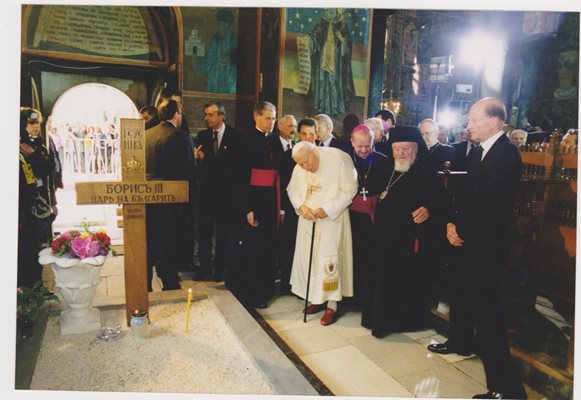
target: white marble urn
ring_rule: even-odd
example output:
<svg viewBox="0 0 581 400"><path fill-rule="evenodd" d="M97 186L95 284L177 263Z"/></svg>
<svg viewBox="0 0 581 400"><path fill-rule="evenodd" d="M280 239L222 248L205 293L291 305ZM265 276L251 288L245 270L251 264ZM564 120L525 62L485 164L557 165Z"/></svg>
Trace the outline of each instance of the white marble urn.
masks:
<svg viewBox="0 0 581 400"><path fill-rule="evenodd" d="M80 259L52 254L51 249L47 248L42 250L39 254L39 264L44 265L50 265L55 275L55 284L68 308L62 311L60 317L60 334L84 333L101 329L100 311L96 308L90 306L101 279L100 277L101 267L106 260L106 256L99 256Z"/></svg>

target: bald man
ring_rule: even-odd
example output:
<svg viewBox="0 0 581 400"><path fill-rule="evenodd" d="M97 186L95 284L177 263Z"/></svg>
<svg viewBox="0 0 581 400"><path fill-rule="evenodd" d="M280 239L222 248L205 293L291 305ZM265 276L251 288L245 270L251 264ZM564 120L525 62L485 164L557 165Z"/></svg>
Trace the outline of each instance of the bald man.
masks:
<svg viewBox="0 0 581 400"><path fill-rule="evenodd" d="M501 290L507 267L510 244L510 227L514 199L521 175L521 159L518 149L512 145L503 130L506 111L504 104L499 99L483 98L470 108L468 127L472 140L480 143L469 163L465 182L457 197L447 228L447 238L451 245L459 250L459 261L453 277L450 311L450 338L446 343L427 346L430 351L442 354L454 353L467 354L472 352L474 326L479 330L478 342L486 375L488 393L473 396L480 399L525 399L526 395L520 378L513 364L501 307Z"/></svg>

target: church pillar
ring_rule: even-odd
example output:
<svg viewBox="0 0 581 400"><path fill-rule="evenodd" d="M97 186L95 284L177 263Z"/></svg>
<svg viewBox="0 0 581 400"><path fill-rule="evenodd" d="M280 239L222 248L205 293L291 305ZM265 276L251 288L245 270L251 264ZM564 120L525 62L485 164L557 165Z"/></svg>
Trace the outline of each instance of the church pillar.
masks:
<svg viewBox="0 0 581 400"><path fill-rule="evenodd" d="M386 34L386 30L387 16L395 12L394 10L374 9L372 23L370 66L368 105L367 117L372 117L380 108L380 104L382 99L384 68L384 61Z"/></svg>

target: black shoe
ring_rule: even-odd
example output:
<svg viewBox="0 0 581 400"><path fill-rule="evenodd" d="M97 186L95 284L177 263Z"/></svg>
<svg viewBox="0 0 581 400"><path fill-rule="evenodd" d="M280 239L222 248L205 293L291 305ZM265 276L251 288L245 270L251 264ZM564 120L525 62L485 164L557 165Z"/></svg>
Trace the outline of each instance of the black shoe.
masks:
<svg viewBox="0 0 581 400"><path fill-rule="evenodd" d="M382 339L389 335L389 334L393 332L386 330L381 331L373 330L372 331L372 335L377 338Z"/></svg>
<svg viewBox="0 0 581 400"><path fill-rule="evenodd" d="M506 399L511 398L513 397L508 397L504 395L501 393L493 391L488 391L488 392L484 394L480 394L473 396L473 399Z"/></svg>
<svg viewBox="0 0 581 400"><path fill-rule="evenodd" d="M450 345L450 341L440 344L432 344L428 345L427 349L432 352L439 354L450 354L454 353L458 354L462 356L469 356L474 354L472 351L464 349L460 349Z"/></svg>
<svg viewBox="0 0 581 400"><path fill-rule="evenodd" d="M254 308L261 309L266 309L268 307L267 303L254 303L253 306Z"/></svg>

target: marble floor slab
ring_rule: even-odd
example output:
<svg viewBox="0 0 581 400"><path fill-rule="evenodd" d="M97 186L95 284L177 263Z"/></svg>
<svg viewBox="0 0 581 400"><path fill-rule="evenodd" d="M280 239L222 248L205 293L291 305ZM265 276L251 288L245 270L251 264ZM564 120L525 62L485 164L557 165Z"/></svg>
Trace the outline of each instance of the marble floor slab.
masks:
<svg viewBox="0 0 581 400"><path fill-rule="evenodd" d="M348 345L347 341L331 329L319 324L318 325L280 331L279 334L284 341L292 348L297 355L301 356L323 352L324 351L346 346Z"/></svg>
<svg viewBox="0 0 581 400"><path fill-rule="evenodd" d="M407 389L418 397L427 398L471 398L474 394L487 392L485 385L477 381L452 365L448 364L433 367L413 373L402 375L398 379Z"/></svg>
<svg viewBox="0 0 581 400"><path fill-rule="evenodd" d="M372 336L350 339L349 343L363 353L372 361L383 369L393 377L397 379L406 374L410 374L431 368L435 368L441 366L446 365L446 361L438 357L434 357L427 349L403 334L391 334L382 339L378 339Z"/></svg>
<svg viewBox="0 0 581 400"><path fill-rule="evenodd" d="M413 397L412 393L378 366L368 361L367 357L352 346L345 346L338 348L304 356L303 360L311 370L317 371L317 375L335 394L343 396L382 396Z"/></svg>

